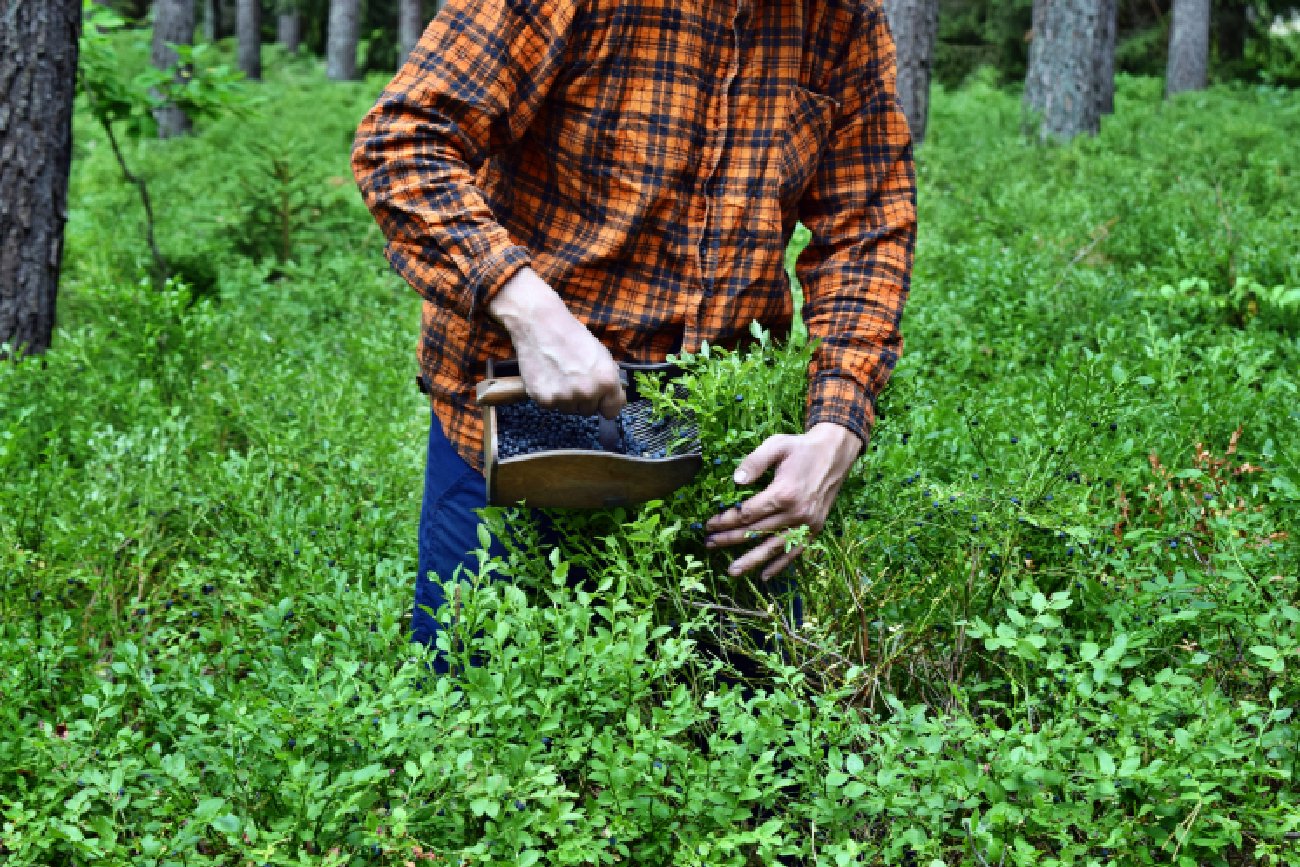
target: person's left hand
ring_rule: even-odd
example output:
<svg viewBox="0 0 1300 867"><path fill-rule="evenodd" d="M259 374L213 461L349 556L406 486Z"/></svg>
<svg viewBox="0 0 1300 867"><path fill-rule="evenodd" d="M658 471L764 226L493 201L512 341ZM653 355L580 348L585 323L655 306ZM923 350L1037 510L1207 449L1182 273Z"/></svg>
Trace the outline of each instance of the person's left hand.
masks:
<svg viewBox="0 0 1300 867"><path fill-rule="evenodd" d="M762 541L732 564L728 573L737 577L763 565L762 578L769 581L792 563L803 551L802 546L787 552L783 531L807 525L813 538L822 529L846 475L863 447L862 440L844 426L822 422L801 435L781 435L770 437L742 461L735 474L735 484L744 485L758 479L769 469L774 469L773 481L760 493L710 520L705 527L709 533L706 543L709 548L731 547L762 535Z"/></svg>

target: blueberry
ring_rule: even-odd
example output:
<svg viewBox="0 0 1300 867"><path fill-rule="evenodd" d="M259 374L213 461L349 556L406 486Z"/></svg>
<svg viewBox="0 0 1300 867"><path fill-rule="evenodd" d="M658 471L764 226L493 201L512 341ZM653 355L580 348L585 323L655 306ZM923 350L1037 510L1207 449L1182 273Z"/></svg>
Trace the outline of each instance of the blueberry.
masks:
<svg viewBox="0 0 1300 867"><path fill-rule="evenodd" d="M296 748L296 738L290 737L287 741L287 747L291 749Z"/></svg>
<svg viewBox="0 0 1300 867"><path fill-rule="evenodd" d="M743 402L745 398L744 399L744 395L738 394L734 398L737 403Z"/></svg>
<svg viewBox="0 0 1300 867"><path fill-rule="evenodd" d="M1019 443L1019 437L1017 436L1011 436L1010 439L1010 443L1014 445Z"/></svg>
<svg viewBox="0 0 1300 867"><path fill-rule="evenodd" d="M700 522L693 522L690 526L693 531L701 531L704 529L704 525Z"/></svg>
<svg viewBox="0 0 1300 867"><path fill-rule="evenodd" d="M215 586L209 583L202 586L202 592L204 595L208 595L212 594L215 590ZM187 593L184 598L189 598Z"/></svg>

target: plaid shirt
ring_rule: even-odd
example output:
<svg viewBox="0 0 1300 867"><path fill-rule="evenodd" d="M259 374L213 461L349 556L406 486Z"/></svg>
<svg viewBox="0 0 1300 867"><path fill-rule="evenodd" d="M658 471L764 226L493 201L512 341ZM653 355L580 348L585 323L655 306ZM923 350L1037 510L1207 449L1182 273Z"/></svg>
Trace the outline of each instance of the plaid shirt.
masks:
<svg viewBox="0 0 1300 867"><path fill-rule="evenodd" d="M352 164L364 196L389 241L385 251L394 268L424 297L419 359L435 410L450 440L471 465L482 468L482 421L472 393L488 359L513 356L508 333L485 313L490 298L521 268L529 264L560 294L572 312L621 361L661 361L670 352L738 342L754 320L782 332L794 313L782 256L797 219L813 235L796 268L807 298L803 314L811 335L823 341L811 365L807 424L838 422L866 440L874 420L874 402L901 353L900 319L909 285L915 237L915 183L909 130L896 98L894 46L877 0L449 0L358 129Z"/></svg>

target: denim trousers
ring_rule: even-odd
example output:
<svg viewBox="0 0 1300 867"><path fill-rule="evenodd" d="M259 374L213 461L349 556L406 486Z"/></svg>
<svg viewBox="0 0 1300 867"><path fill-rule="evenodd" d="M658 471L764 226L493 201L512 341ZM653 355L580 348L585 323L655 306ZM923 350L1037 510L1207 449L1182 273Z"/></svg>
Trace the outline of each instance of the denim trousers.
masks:
<svg viewBox="0 0 1300 867"><path fill-rule="evenodd" d="M460 566L468 577L477 574L480 518L478 511L488 505L485 477L464 460L446 438L438 419L432 415L428 441L424 490L418 533L418 563L412 623L412 640L434 648L440 627L433 613L447 603L445 583L449 587ZM439 673L447 673L449 666L442 654L436 654L432 668ZM493 537L489 551L492 556L503 556L505 552L499 540Z"/></svg>

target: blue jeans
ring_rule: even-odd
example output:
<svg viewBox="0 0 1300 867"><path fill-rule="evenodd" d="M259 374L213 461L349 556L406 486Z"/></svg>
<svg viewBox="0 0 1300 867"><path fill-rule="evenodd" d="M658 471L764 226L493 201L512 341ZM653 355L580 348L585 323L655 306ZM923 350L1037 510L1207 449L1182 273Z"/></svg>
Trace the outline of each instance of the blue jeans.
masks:
<svg viewBox="0 0 1300 867"><path fill-rule="evenodd" d="M448 441L436 416L432 416L428 441L424 491L418 534L418 564L412 625L412 640L434 648L440 626L430 611L438 611L447 601L444 585L450 586L458 567L463 567L468 577L476 574L478 568L479 528L481 521L478 511L487 505L485 477L465 461ZM447 673L449 666L442 653L438 653L432 666L437 673ZM506 552L500 542L493 537L489 551L494 556L502 556Z"/></svg>

